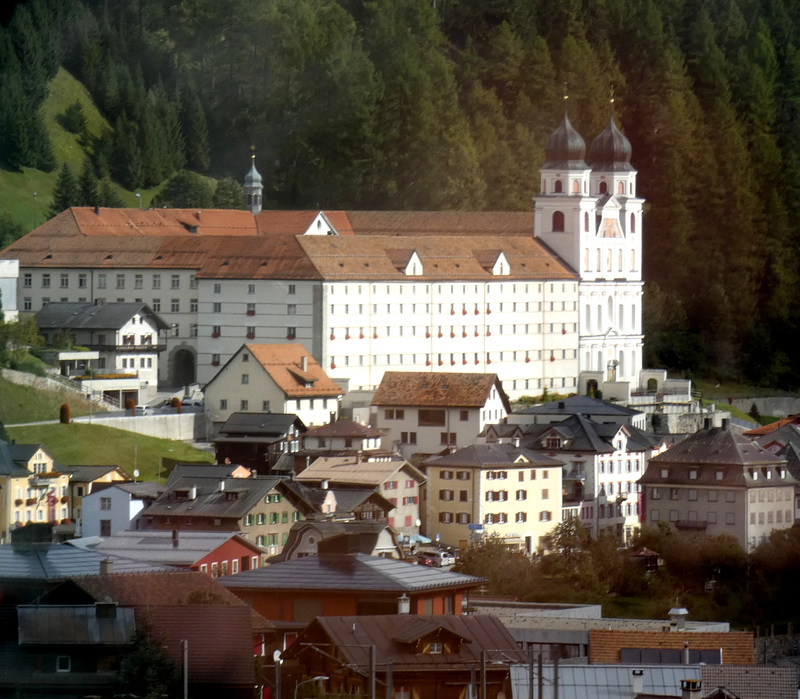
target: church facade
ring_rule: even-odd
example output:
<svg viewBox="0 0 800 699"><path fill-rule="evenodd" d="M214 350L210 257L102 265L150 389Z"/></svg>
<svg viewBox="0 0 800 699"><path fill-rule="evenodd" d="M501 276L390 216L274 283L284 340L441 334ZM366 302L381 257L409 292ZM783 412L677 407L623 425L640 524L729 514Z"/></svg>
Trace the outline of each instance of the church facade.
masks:
<svg viewBox="0 0 800 699"><path fill-rule="evenodd" d="M581 392L610 380L637 388L642 359L641 308L642 200L636 197L636 173L630 165L631 146L613 122L592 142L587 165L585 143L566 117L548 141L541 189L533 212L449 212L261 211L261 178L253 164L244 181L249 211L73 208L63 212L7 248L0 257L20 260L19 309L32 314L51 301L148 303L170 326L161 380L168 384L207 383L243 343L301 342L344 389L374 391L386 370L496 373L509 396Z"/></svg>

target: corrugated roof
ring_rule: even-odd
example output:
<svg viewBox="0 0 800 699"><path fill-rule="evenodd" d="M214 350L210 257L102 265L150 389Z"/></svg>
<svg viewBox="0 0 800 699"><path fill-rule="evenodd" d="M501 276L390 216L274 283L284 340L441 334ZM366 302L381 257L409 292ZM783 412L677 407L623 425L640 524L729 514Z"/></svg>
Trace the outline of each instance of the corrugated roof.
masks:
<svg viewBox="0 0 800 699"><path fill-rule="evenodd" d="M400 372L386 371L373 397L371 405L383 406L461 407L474 408L483 407L489 398L492 388L496 388L509 413L510 405L496 374L424 372Z"/></svg>
<svg viewBox="0 0 800 699"><path fill-rule="evenodd" d="M334 555L310 556L274 564L264 568L241 572L237 575L218 578L219 582L230 589L305 590L353 591L366 590L376 592L415 592L434 589L475 587L481 584L485 579L424 566L418 566L386 558L375 557L359 553L352 555Z"/></svg>
<svg viewBox="0 0 800 699"><path fill-rule="evenodd" d="M113 614L99 615L97 605L20 605L17 607L19 640L20 645L105 645L107 646L132 644L136 628L133 607L113 607Z"/></svg>
<svg viewBox="0 0 800 699"><path fill-rule="evenodd" d="M78 482L89 483L99 479L115 471L119 472L127 479L131 479L131 476L118 466L114 465L64 465L60 467L61 473L70 474L72 483Z"/></svg>

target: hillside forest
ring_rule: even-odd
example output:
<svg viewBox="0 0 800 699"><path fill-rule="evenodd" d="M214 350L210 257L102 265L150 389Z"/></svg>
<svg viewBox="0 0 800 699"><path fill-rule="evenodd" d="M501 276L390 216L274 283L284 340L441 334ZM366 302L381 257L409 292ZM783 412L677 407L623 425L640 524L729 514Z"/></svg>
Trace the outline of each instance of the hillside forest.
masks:
<svg viewBox="0 0 800 699"><path fill-rule="evenodd" d="M800 165L800 0L291 0L28 0L20 3L0 33L0 166L10 172L28 168L59 174L51 214L71 205L121 205L111 183L130 191L161 186L154 205L236 206L253 146L264 182L264 204L274 208L527 210L532 206L547 139L565 111L588 143L605 127L611 112L632 143L640 195L645 197L646 363L697 376L735 378L786 389L800 387L800 367L790 360L800 331ZM54 76L64 70L81 82L108 126L89 134L79 101L57 116L64 127L77 134L88 158L80 173L56 160L40 110ZM25 232L18 224L4 242Z"/></svg>

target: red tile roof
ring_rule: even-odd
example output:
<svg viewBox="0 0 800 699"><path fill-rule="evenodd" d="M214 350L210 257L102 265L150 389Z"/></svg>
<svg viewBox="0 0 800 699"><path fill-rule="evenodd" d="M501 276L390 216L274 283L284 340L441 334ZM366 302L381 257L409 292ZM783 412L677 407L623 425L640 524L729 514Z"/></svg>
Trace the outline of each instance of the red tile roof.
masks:
<svg viewBox="0 0 800 699"><path fill-rule="evenodd" d="M371 427L362 425L352 420L340 419L335 422L311 428L305 433L305 437L345 437L368 438L377 438L381 436L381 431Z"/></svg>
<svg viewBox="0 0 800 699"><path fill-rule="evenodd" d="M756 428L744 432L743 434L747 436L762 436L773 432L789 424L800 424L800 414L795 414Z"/></svg>
<svg viewBox="0 0 800 699"><path fill-rule="evenodd" d="M255 359L265 370L281 390L290 398L323 396L336 396L343 395L343 389L331 379L304 346L298 343L285 343L281 344L247 344L246 347ZM306 371L302 370L302 358L306 357ZM305 387L305 381L312 383L311 387Z"/></svg>

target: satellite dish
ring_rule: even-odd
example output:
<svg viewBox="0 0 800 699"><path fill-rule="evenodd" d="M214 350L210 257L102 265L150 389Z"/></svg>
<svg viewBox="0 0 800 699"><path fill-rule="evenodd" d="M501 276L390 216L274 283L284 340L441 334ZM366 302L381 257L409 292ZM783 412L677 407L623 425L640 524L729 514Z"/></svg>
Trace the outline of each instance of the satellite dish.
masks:
<svg viewBox="0 0 800 699"><path fill-rule="evenodd" d="M138 478L140 474L140 472L138 469L134 469L133 473L134 477L134 478Z"/></svg>

